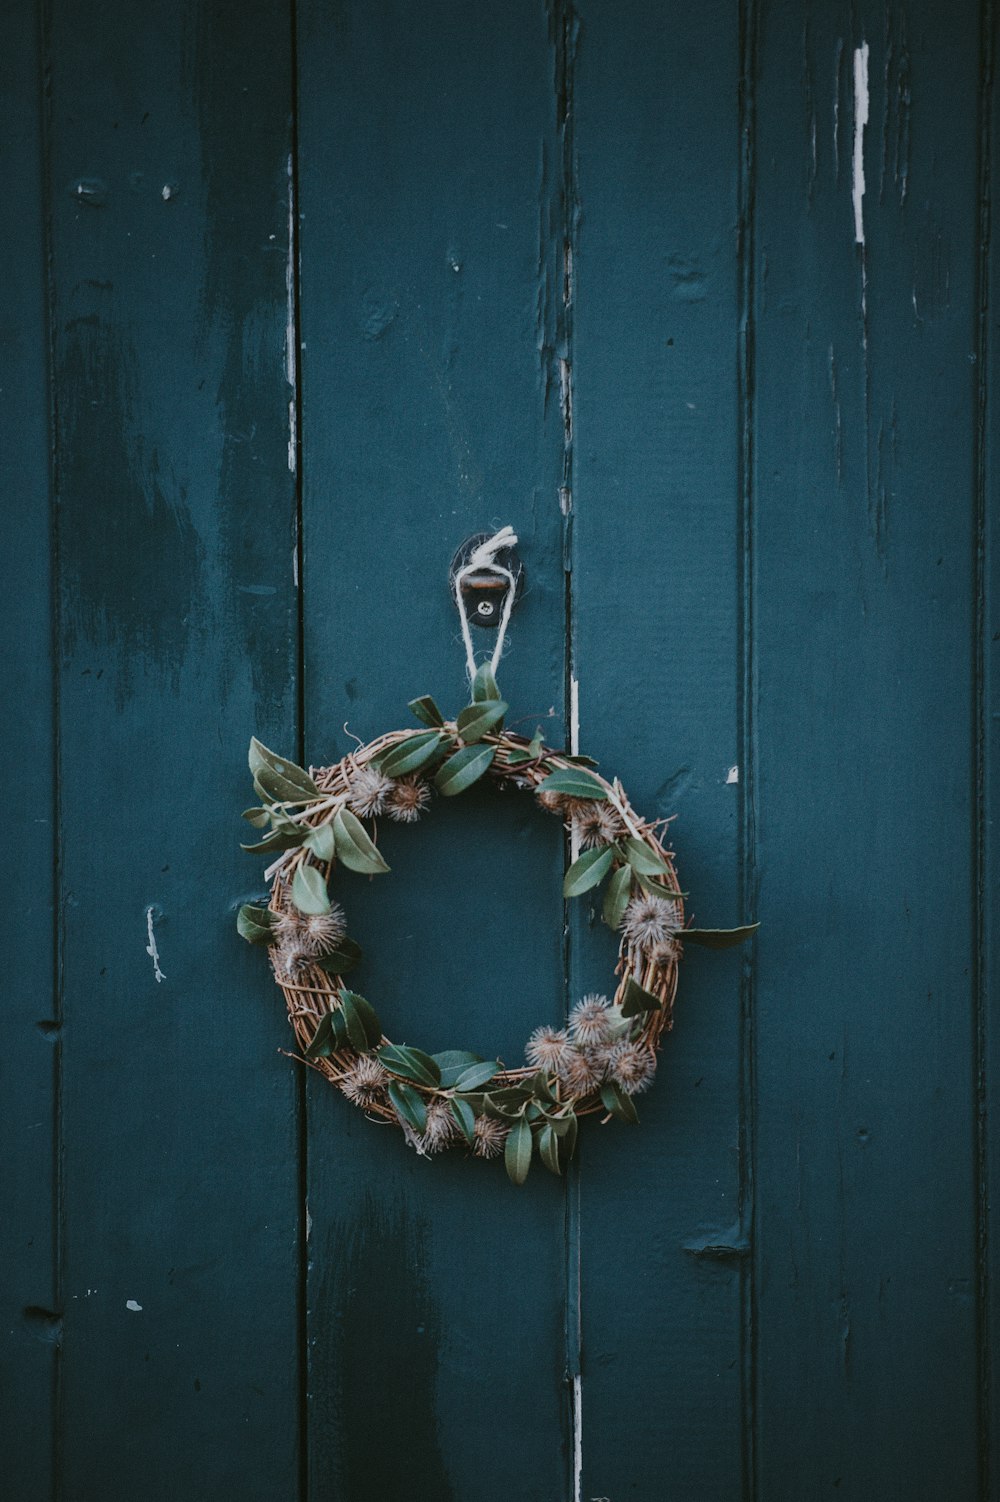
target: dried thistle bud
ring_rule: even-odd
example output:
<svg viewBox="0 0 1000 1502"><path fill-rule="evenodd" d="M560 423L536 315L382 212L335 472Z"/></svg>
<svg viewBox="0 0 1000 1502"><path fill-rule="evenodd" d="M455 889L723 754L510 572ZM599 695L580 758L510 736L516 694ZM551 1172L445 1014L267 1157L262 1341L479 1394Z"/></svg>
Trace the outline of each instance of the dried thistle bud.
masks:
<svg viewBox="0 0 1000 1502"><path fill-rule="evenodd" d="M386 1097L389 1075L378 1060L369 1055L360 1055L338 1081L339 1087L348 1100L361 1107L368 1107L381 1103Z"/></svg>
<svg viewBox="0 0 1000 1502"><path fill-rule="evenodd" d="M622 928L627 942L648 956L659 946L667 945L674 939L679 917L677 905L653 896L644 895L633 898L626 908Z"/></svg>
<svg viewBox="0 0 1000 1502"><path fill-rule="evenodd" d="M274 922L273 927L280 943L299 947L310 956L319 956L332 953L346 932L346 922L343 911L338 904L332 903L328 913L303 915L292 907L280 914Z"/></svg>
<svg viewBox="0 0 1000 1502"><path fill-rule="evenodd" d="M549 1070L558 1070L571 1049L567 1032L544 1024L533 1031L526 1044L526 1058L531 1067Z"/></svg>
<svg viewBox="0 0 1000 1502"><path fill-rule="evenodd" d="M610 1050L607 1063L608 1075L628 1095L638 1094L647 1089L655 1077L656 1061L654 1051L647 1045L632 1041L621 1041Z"/></svg>
<svg viewBox="0 0 1000 1502"><path fill-rule="evenodd" d="M588 800L571 815L570 828L582 849L590 849L610 844L623 836L625 827L619 815L606 801Z"/></svg>
<svg viewBox="0 0 1000 1502"><path fill-rule="evenodd" d="M473 1151L475 1156L485 1159L495 1158L502 1153L509 1130L507 1124L484 1115L476 1118L474 1126L474 1142Z"/></svg>
<svg viewBox="0 0 1000 1502"><path fill-rule="evenodd" d="M386 776L376 767L369 763L358 768L350 777L348 789L348 804L353 812L362 817L373 817L382 813L385 807L386 799L393 786L392 780Z"/></svg>
<svg viewBox="0 0 1000 1502"><path fill-rule="evenodd" d="M605 1071L604 1063L598 1050L579 1046L570 1048L559 1069L559 1077L569 1094L575 1098L580 1098L596 1091L603 1080Z"/></svg>
<svg viewBox="0 0 1000 1502"><path fill-rule="evenodd" d="M425 1153L434 1154L443 1150L455 1141L457 1128L448 1103L442 1099L433 1099L427 1107L427 1123L421 1138L421 1145Z"/></svg>
<svg viewBox="0 0 1000 1502"><path fill-rule="evenodd" d="M612 1018L610 1004L606 996L594 993L586 996L571 1009L569 1021L569 1032L574 1043L589 1045L606 1042L611 1035Z"/></svg>
<svg viewBox="0 0 1000 1502"><path fill-rule="evenodd" d="M410 823L417 821L430 802L430 789L426 781L413 774L394 781L385 797L384 807L390 818L397 822Z"/></svg>

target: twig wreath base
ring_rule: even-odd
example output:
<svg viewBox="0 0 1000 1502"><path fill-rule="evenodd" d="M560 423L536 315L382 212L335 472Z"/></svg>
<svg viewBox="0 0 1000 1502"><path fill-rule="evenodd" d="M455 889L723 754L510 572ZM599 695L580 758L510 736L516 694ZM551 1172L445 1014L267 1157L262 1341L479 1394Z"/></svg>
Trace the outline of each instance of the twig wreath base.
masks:
<svg viewBox="0 0 1000 1502"><path fill-rule="evenodd" d="M426 729L390 731L331 766L307 772L252 740L249 762L260 804L243 816L268 834L249 851L278 855L265 874L271 886L268 907L242 907L238 929L249 942L266 944L302 1057L372 1119L398 1124L417 1153L428 1155L461 1146L482 1159L503 1155L510 1179L522 1184L535 1155L557 1175L574 1152L580 1116L638 1121L634 1098L653 1082L660 1039L672 1026L679 964L685 942L721 947L744 940L753 929L717 930L687 929L672 853L663 843L665 821L645 822L632 809L619 782L603 779L591 759L566 753L502 729L507 705L501 700L491 668L484 665L473 680L473 701L449 722L427 696L411 702L410 709ZM567 1027L539 1026L526 1042L526 1064L511 1067L458 1049L432 1055L386 1038L374 1007L344 982L362 956L327 888L338 864L373 877L389 870L364 822L382 817L411 824L426 810L433 794L457 796L482 777L529 792L566 825L574 857L564 878L563 897L573 899L607 882L602 901L603 920L620 936L614 995L586 995L571 1009Z"/></svg>

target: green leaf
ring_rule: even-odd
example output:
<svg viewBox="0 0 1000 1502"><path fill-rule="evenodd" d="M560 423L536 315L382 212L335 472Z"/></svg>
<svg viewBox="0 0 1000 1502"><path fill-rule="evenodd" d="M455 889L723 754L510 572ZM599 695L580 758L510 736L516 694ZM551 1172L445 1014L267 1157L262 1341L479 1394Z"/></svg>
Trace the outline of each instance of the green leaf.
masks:
<svg viewBox="0 0 1000 1502"><path fill-rule="evenodd" d="M607 846L586 851L570 866L566 873L563 885L563 894L565 898L572 898L580 895L598 884L604 878L611 866L614 853L611 847Z"/></svg>
<svg viewBox="0 0 1000 1502"><path fill-rule="evenodd" d="M522 1109L530 1099L531 1091L520 1087L502 1087L483 1096L483 1108L486 1113L503 1120L508 1120L519 1115Z"/></svg>
<svg viewBox="0 0 1000 1502"><path fill-rule="evenodd" d="M331 953L318 957L315 963L331 975L344 975L357 966L363 956L360 946L347 936L337 941L336 949Z"/></svg>
<svg viewBox="0 0 1000 1502"><path fill-rule="evenodd" d="M256 907L245 903L239 910L237 920L237 930L244 939L253 944L270 944L274 937L271 925L272 915L269 909Z"/></svg>
<svg viewBox="0 0 1000 1502"><path fill-rule="evenodd" d="M319 868L302 863L296 869L292 884L291 893L292 900L298 910L305 915L321 915L330 911L330 903L324 878Z"/></svg>
<svg viewBox="0 0 1000 1502"><path fill-rule="evenodd" d="M630 976L628 980L624 996L621 1005L621 1014L625 1019L641 1015L649 1011L659 1009L662 1004L661 1000L646 990Z"/></svg>
<svg viewBox="0 0 1000 1502"><path fill-rule="evenodd" d="M606 1081L601 1087L600 1093L602 1101L608 1111L618 1118L632 1124L638 1124L639 1118L636 1108L630 1096L624 1093L614 1081Z"/></svg>
<svg viewBox="0 0 1000 1502"><path fill-rule="evenodd" d="M398 778L415 772L429 765L441 757L451 743L449 737L435 730L412 735L394 745L376 759L379 769L389 778Z"/></svg>
<svg viewBox="0 0 1000 1502"><path fill-rule="evenodd" d="M445 1089L452 1088L460 1075L472 1065L483 1063L480 1056L471 1052L456 1050L449 1050L436 1053L431 1056L440 1069L441 1079L441 1087Z"/></svg>
<svg viewBox="0 0 1000 1502"><path fill-rule="evenodd" d="M631 894L632 871L630 865L622 865L612 876L605 893L602 912L604 922L613 930L617 931L621 926Z"/></svg>
<svg viewBox="0 0 1000 1502"><path fill-rule="evenodd" d="M759 927L759 922L749 925L732 929L720 930L687 928L678 931L678 937L685 943L689 942L706 947L718 949L730 947L740 944L753 935Z"/></svg>
<svg viewBox="0 0 1000 1502"><path fill-rule="evenodd" d="M444 718L432 696L422 696L409 702L408 707L417 719L430 727L441 727L444 723Z"/></svg>
<svg viewBox="0 0 1000 1502"><path fill-rule="evenodd" d="M454 1096L449 1102L451 1112L470 1147L475 1145L475 1114L472 1107L467 1101Z"/></svg>
<svg viewBox="0 0 1000 1502"><path fill-rule="evenodd" d="M519 766L531 762L532 758L527 751L518 747L514 747L506 752L506 765L513 767Z"/></svg>
<svg viewBox="0 0 1000 1502"><path fill-rule="evenodd" d="M562 1139L564 1152L567 1159L572 1158L576 1148L578 1133L578 1119L574 1111L569 1110L564 1118L566 1129Z"/></svg>
<svg viewBox="0 0 1000 1502"><path fill-rule="evenodd" d="M562 760L577 766L590 767L597 767L600 763L593 758L585 755L578 754L559 753Z"/></svg>
<svg viewBox="0 0 1000 1502"><path fill-rule="evenodd" d="M321 1017L312 1039L305 1052L305 1058L328 1057L333 1049L333 1014L327 1013Z"/></svg>
<svg viewBox="0 0 1000 1502"><path fill-rule="evenodd" d="M262 842L251 844L241 844L241 848L248 853L265 854L294 848L304 842L307 829L301 826L283 823L277 826Z"/></svg>
<svg viewBox="0 0 1000 1502"><path fill-rule="evenodd" d="M495 746L474 746L463 747L450 756L439 769L434 779L435 785L443 796L453 796L464 791L474 783L488 770L494 759L496 752Z"/></svg>
<svg viewBox="0 0 1000 1502"><path fill-rule="evenodd" d="M269 813L266 808L252 807L242 811L241 817L255 827L260 828L266 827L269 822Z"/></svg>
<svg viewBox="0 0 1000 1502"><path fill-rule="evenodd" d="M501 696L491 666L485 662L477 670L472 683L472 696L474 702L479 703L490 701L499 701Z"/></svg>
<svg viewBox="0 0 1000 1502"><path fill-rule="evenodd" d="M304 840L304 845L321 861L328 863L333 859L335 851L335 841L331 823L326 823L314 828L310 829Z"/></svg>
<svg viewBox="0 0 1000 1502"><path fill-rule="evenodd" d="M426 1130L427 1120L426 1104L419 1092L409 1085L399 1080L394 1079L389 1082L388 1091L389 1097L399 1116L417 1133L421 1134Z"/></svg>
<svg viewBox="0 0 1000 1502"><path fill-rule="evenodd" d="M517 1185L524 1184L530 1168L533 1147L533 1137L531 1127L526 1119L521 1118L512 1127L506 1140L504 1156L506 1170L511 1181Z"/></svg>
<svg viewBox="0 0 1000 1502"><path fill-rule="evenodd" d="M559 1139L551 1124L546 1123L540 1130L538 1136L538 1151L544 1165L555 1175L561 1176L562 1170L559 1151Z"/></svg>
<svg viewBox="0 0 1000 1502"><path fill-rule="evenodd" d="M532 760L536 759L540 756L544 749L544 742L542 730L538 728L528 745L528 751L529 755Z"/></svg>
<svg viewBox="0 0 1000 1502"><path fill-rule="evenodd" d="M643 841L632 837L627 837L622 843L624 854L630 866L638 873L649 876L670 876L670 870L663 858Z"/></svg>
<svg viewBox="0 0 1000 1502"><path fill-rule="evenodd" d="M502 700L491 700L487 702L468 705L459 713L456 724L459 735L466 744L473 744L481 740L483 736L498 725L502 720L509 706Z"/></svg>
<svg viewBox="0 0 1000 1502"><path fill-rule="evenodd" d="M359 1052L374 1048L382 1041L382 1029L380 1021L373 1007L364 997L345 989L341 991L341 1003L352 1043Z"/></svg>
<svg viewBox="0 0 1000 1502"><path fill-rule="evenodd" d="M455 1081L455 1088L460 1091L475 1091L493 1079L500 1070L500 1065L497 1060L479 1062L472 1065L462 1072Z"/></svg>
<svg viewBox="0 0 1000 1502"><path fill-rule="evenodd" d="M535 1099L553 1105L557 1104L549 1083L549 1079L544 1070L539 1070L531 1079L530 1084Z"/></svg>
<svg viewBox="0 0 1000 1502"><path fill-rule="evenodd" d="M347 808L339 807L333 821L336 856L348 869L364 874L374 875L388 872L389 868L358 818Z"/></svg>
<svg viewBox="0 0 1000 1502"><path fill-rule="evenodd" d="M378 1052L379 1060L390 1073L429 1087L438 1087L441 1082L440 1069L432 1057L417 1049L403 1045L385 1044Z"/></svg>
<svg viewBox="0 0 1000 1502"><path fill-rule="evenodd" d="M583 767L556 768L538 787L535 792L547 792L580 799L607 800L607 789Z"/></svg>
<svg viewBox="0 0 1000 1502"><path fill-rule="evenodd" d="M281 801L307 802L322 795L313 780L303 768L271 751L255 737L251 739L248 760L251 773L255 780L271 798Z"/></svg>

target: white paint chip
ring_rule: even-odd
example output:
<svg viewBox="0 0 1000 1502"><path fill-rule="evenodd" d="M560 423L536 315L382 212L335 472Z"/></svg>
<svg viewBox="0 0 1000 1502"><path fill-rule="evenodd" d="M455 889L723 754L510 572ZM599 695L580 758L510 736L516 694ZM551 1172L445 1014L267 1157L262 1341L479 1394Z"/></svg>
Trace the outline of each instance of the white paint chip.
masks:
<svg viewBox="0 0 1000 1502"><path fill-rule="evenodd" d="M869 90L868 71L869 45L865 42L853 52L854 120L852 186L855 243L863 246L865 242L863 215L863 202L865 191L864 160L864 130L869 120Z"/></svg>
<svg viewBox="0 0 1000 1502"><path fill-rule="evenodd" d="M726 780L726 785L738 784L739 780L739 767L736 765L730 767L727 773Z"/></svg>
<svg viewBox="0 0 1000 1502"><path fill-rule="evenodd" d="M573 1492L574 1502L582 1502L583 1457L582 1450L583 1435L582 1424L582 1380L580 1375L576 1374L573 1379Z"/></svg>
<svg viewBox="0 0 1000 1502"><path fill-rule="evenodd" d="M134 1299L128 1299L126 1302L126 1308L131 1312L142 1312L143 1306Z"/></svg>
<svg viewBox="0 0 1000 1502"><path fill-rule="evenodd" d="M154 978L158 984L166 978L160 967L159 958L154 932L154 909L152 905L146 909L148 943L146 949L147 954L151 957L153 964Z"/></svg>

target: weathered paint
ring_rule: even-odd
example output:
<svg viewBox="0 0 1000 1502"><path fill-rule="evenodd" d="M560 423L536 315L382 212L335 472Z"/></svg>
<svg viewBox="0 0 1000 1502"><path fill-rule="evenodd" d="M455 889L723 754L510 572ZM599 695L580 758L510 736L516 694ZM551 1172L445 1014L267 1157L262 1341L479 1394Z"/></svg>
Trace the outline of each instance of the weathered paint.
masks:
<svg viewBox="0 0 1000 1502"><path fill-rule="evenodd" d="M7 652L10 757L18 772L2 1129L11 1215L0 1228L4 1266L4 1482L17 1502L402 1497L515 1502L721 1497L986 1502L997 1495L995 1355L1000 1318L997 1206L996 848L990 821L997 752L993 409L998 382L991 182L996 143L993 12L931 0L813 6L790 0L688 7L578 0L280 7L50 0L38 30L14 20L1 55L15 222L0 252L16 313L0 420L18 509L5 549ZM591 1124L564 1186L538 1172L515 1194L497 1167L418 1158L276 1052L289 1036L267 971L232 935L232 914L263 877L234 847L249 732L319 763L402 718L415 692L460 702L464 659L445 568L462 537L509 521L520 534L529 579L499 676L518 717L596 755L672 833L697 920L764 919L752 952L686 959L675 1030L635 1134ZM359 979L399 1037L517 1055L530 1028L609 976L615 949L587 903L561 909L559 828L516 798L480 793L383 837L393 876L343 889L353 929L369 951Z"/></svg>

